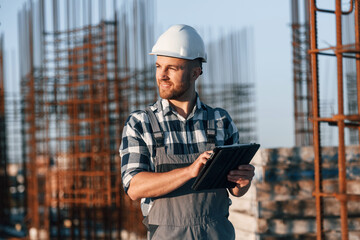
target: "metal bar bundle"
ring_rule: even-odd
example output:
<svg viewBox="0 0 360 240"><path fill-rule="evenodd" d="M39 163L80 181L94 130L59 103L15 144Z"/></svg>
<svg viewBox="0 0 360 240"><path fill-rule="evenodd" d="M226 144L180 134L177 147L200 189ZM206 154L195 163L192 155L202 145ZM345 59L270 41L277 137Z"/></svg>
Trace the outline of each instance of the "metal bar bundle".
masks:
<svg viewBox="0 0 360 240"><path fill-rule="evenodd" d="M0 35L0 197L0 225L8 224L9 220L10 199L9 192L8 183L7 168L8 164L7 159L7 137L6 130L5 107L5 102L4 79L5 74L4 71L4 46L3 35Z"/></svg>
<svg viewBox="0 0 360 240"><path fill-rule="evenodd" d="M291 17L292 15L292 30L293 64L294 98L294 109L295 131L295 146L307 146L312 145L312 125L308 118L311 118L312 110L312 96L311 83L310 60L307 52L309 48L309 30L308 7L308 1L304 0L304 15L302 19L299 10L300 5L298 0L292 0L291 4L292 10Z"/></svg>
<svg viewBox="0 0 360 240"><path fill-rule="evenodd" d="M53 1L30 2L20 15L21 51L25 56L22 60L23 131L25 135L24 152L26 156L28 221L29 235L30 239L50 238L55 239L121 239L127 231L129 237L143 237L145 233L144 226L137 224L142 218L138 203L131 202L123 192L121 184L119 149L122 127L132 105L139 108L150 103L156 95L155 84L149 84L149 78L153 79L153 72L149 70L147 58L142 58L137 51L146 52L150 39L146 24L152 24L151 15L145 12L152 10L151 1L138 1L122 6L123 11L119 15L115 0L111 6L112 14L106 13L109 9L105 1L70 1ZM96 19L93 15L96 7L99 11Z"/></svg>
<svg viewBox="0 0 360 240"><path fill-rule="evenodd" d="M229 34L224 35L219 39L211 42L207 44L207 49L209 58L207 63L204 66L204 78L200 79L198 87L200 96L204 99L204 102L214 107L221 107L227 110L238 128L241 143L255 142L257 139L255 90L254 67L252 47L253 38L252 29L245 28L239 31L234 31Z"/></svg>
<svg viewBox="0 0 360 240"><path fill-rule="evenodd" d="M309 52L311 56L313 96L313 126L315 162L315 188L314 195L316 199L317 235L317 240L324 239L326 233L324 230L324 220L326 217L323 212L324 206L324 198L334 198L338 200L340 204L341 239L345 240L349 239L349 234L348 227L349 223L348 214L348 201L360 201L360 194L349 194L347 187L347 179L348 169L347 167L345 134L348 127L354 127L359 131L360 112L359 97L360 75L360 59L359 61L360 43L359 32L360 28L359 21L359 0L351 1L348 11L343 9L343 2L340 0L335 0L335 5L334 9L319 9L315 0L310 0L310 26L311 43ZM338 142L338 190L333 192L325 191L323 184L322 170L323 166L321 135L321 129L320 124L327 123L337 128ZM321 103L320 92L319 56L335 57L336 61L337 79L336 85L337 95L337 112L329 117L322 117L320 109ZM344 107L344 94L345 90L344 77L344 58L353 58L356 64L357 92L357 113L353 114L346 113ZM321 14L324 15L332 15L336 21L335 32L335 46L320 48L318 46L318 34L317 21ZM354 23L354 28L350 30L356 35L352 44L343 44L343 16L352 14ZM330 49L333 53L329 52Z"/></svg>

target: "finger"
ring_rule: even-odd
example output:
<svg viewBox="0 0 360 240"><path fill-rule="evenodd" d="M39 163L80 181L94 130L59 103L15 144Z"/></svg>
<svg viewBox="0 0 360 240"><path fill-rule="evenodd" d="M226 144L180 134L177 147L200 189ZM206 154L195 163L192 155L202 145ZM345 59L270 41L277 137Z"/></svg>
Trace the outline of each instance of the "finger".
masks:
<svg viewBox="0 0 360 240"><path fill-rule="evenodd" d="M231 182L234 182L235 183L241 187L243 187L247 185L251 182L251 179L247 179L243 178L237 179L229 178L227 179Z"/></svg>
<svg viewBox="0 0 360 240"><path fill-rule="evenodd" d="M254 176L254 173L250 172L232 172L228 174L228 176L238 178L249 178Z"/></svg>
<svg viewBox="0 0 360 240"><path fill-rule="evenodd" d="M248 181L244 182L246 181L242 182L235 185L239 188L242 188L250 184L250 181Z"/></svg>
<svg viewBox="0 0 360 240"><path fill-rule="evenodd" d="M252 180L254 176L255 175L229 175L226 177L230 180L229 181L235 182L239 180L243 180L247 179L248 180Z"/></svg>
<svg viewBox="0 0 360 240"><path fill-rule="evenodd" d="M228 181L235 182L237 183L243 181L247 180L246 181L250 180L250 181L254 178L250 176L249 176L233 177L235 176L227 176Z"/></svg>
<svg viewBox="0 0 360 240"><path fill-rule="evenodd" d="M244 170L231 170L228 174L228 175L237 176L254 176L255 174L255 172L254 171Z"/></svg>
<svg viewBox="0 0 360 240"><path fill-rule="evenodd" d="M254 176L254 173L252 172L250 173L244 173L232 174L228 174L227 177L229 181L235 182L239 180L245 180L243 179L252 180Z"/></svg>
<svg viewBox="0 0 360 240"><path fill-rule="evenodd" d="M206 154L208 158L210 158L213 152L214 151L206 151L205 154Z"/></svg>
<svg viewBox="0 0 360 240"><path fill-rule="evenodd" d="M203 155L201 158L203 163L205 164L208 160L208 156Z"/></svg>
<svg viewBox="0 0 360 240"><path fill-rule="evenodd" d="M207 151L203 153L202 156L202 157L206 159L206 161L210 159L211 158L211 154L213 154L209 151Z"/></svg>
<svg viewBox="0 0 360 240"><path fill-rule="evenodd" d="M204 156L207 160L211 158L212 154L212 151L207 151L203 153Z"/></svg>
<svg viewBox="0 0 360 240"><path fill-rule="evenodd" d="M254 171L255 169L255 167L254 166L250 164L245 164L247 165L239 165L238 168L239 170L243 170Z"/></svg>

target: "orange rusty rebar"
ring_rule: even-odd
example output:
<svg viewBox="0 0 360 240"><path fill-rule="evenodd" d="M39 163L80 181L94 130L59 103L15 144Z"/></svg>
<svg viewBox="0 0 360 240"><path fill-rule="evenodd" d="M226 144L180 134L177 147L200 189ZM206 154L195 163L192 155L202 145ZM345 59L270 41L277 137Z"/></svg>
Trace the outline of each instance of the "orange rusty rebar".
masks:
<svg viewBox="0 0 360 240"><path fill-rule="evenodd" d="M317 240L322 240L324 235L323 218L323 200L320 195L322 191L321 159L320 132L320 122L315 119L320 117L319 112L319 101L318 64L318 56L314 53L310 53L311 59L312 86L313 91L312 95L313 99L313 134L314 156L315 187L316 211L316 218ZM317 42L316 1L314 0L309 0L310 34L310 50L317 49Z"/></svg>
<svg viewBox="0 0 360 240"><path fill-rule="evenodd" d="M41 0L33 5L39 9L26 5L21 15L20 33L24 35L21 46L27 61L22 58L23 70L22 94L24 98L24 133L26 141L24 145L27 164L28 213L26 217L29 229L33 227L38 236L40 230L52 239L121 239L123 231L134 232L141 238L145 236L145 228L139 224L142 219L139 204L131 201L123 192L121 182L119 148L122 129L126 119L135 106L139 108L150 104L156 95L153 73L147 65L149 61L140 57L140 51L148 60L147 49L153 39L149 37L151 22L147 11L152 10L153 1L138 0L126 3L132 11L123 11L123 17L118 19L116 8L118 2L113 0L114 19L108 20L107 4L103 1L77 1ZM92 22L92 5L98 5L100 19L96 24ZM45 15L45 9L52 9L49 13ZM39 21L40 27L33 28ZM76 11L82 6L83 11ZM66 14L59 14L63 9ZM34 15L37 10L39 18ZM118 60L122 57L125 63Z"/></svg>
<svg viewBox="0 0 360 240"><path fill-rule="evenodd" d="M360 46L360 2L356 0L354 9L355 13L355 44L356 46ZM359 115L360 113L360 68L360 52L359 52L355 54L356 60L356 67L357 71L356 73L357 93L357 110ZM360 125L358 128L358 137L359 137L358 141L360 144Z"/></svg>
<svg viewBox="0 0 360 240"><path fill-rule="evenodd" d="M314 151L315 157L314 161L315 173L315 188L314 195L316 199L316 208L317 240L324 239L324 234L323 223L324 219L323 210L323 197L332 197L338 200L340 204L340 212L341 236L343 240L349 240L348 217L348 210L347 205L348 201L359 201L360 194L347 194L346 158L345 137L345 127L358 128L360 134L360 97L359 92L360 76L359 45L360 41L359 20L359 0L352 1L348 11L342 11L342 0L335 0L335 11L316 8L316 0L309 0L310 7L311 41L311 47L309 51L311 58L313 89L313 117L312 117L314 136ZM321 177L322 164L320 134L320 123L327 122L332 126L336 126L338 131L338 187L338 192L332 193L324 193L322 187L322 175ZM319 85L318 56L329 50L333 50L334 54L324 54L330 56L335 56L337 64L337 101L338 105L337 112L330 117L321 117L319 114ZM345 114L344 107L344 86L343 75L344 71L343 58L355 58L356 62L357 86L357 104L358 114ZM316 19L318 10L320 12L334 14L336 22L336 45L328 48L318 49L317 44L317 32ZM342 15L353 13L351 12L355 12L355 44L343 44Z"/></svg>
<svg viewBox="0 0 360 240"><path fill-rule="evenodd" d="M338 119L337 122L339 142L338 143L338 157L339 179L339 194L347 194L346 184L345 145L344 133L345 127L343 119ZM344 107L343 84L343 58L341 53L336 53L337 65L337 85L338 111L338 115L340 116L344 115ZM335 14L336 18L336 46L342 46L342 17L341 0L336 0ZM342 240L348 240L348 233L347 210L347 200L340 200L340 214L341 220Z"/></svg>

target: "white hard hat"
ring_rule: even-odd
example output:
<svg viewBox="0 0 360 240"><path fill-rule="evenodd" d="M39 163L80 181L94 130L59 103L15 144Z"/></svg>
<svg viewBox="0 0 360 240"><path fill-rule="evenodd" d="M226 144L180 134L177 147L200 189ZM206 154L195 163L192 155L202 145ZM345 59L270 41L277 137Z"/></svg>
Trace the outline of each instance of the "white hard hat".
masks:
<svg viewBox="0 0 360 240"><path fill-rule="evenodd" d="M173 25L159 37L150 54L153 55L157 55L166 56L185 59L192 60L199 58L204 62L206 62L207 56L205 50L205 46L203 41L201 37L194 28L187 25L180 24L178 25Z"/></svg>

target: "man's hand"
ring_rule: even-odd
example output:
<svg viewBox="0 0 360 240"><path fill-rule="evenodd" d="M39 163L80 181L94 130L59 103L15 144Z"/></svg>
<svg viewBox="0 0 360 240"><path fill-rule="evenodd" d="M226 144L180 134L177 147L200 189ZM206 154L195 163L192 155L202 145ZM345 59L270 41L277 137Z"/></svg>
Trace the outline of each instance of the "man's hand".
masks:
<svg viewBox="0 0 360 240"><path fill-rule="evenodd" d="M245 194L249 188L252 179L255 174L254 172L255 168L255 167L249 164L247 165L242 165L238 166L238 168L234 170L231 170L227 176L228 181L230 181L236 183L236 187L232 188L234 189L229 189L231 193L235 196L241 196Z"/></svg>
<svg viewBox="0 0 360 240"><path fill-rule="evenodd" d="M213 152L214 151L207 151L199 155L199 157L187 168L189 168L190 176L193 178L198 176L201 170L204 166L210 157Z"/></svg>
<svg viewBox="0 0 360 240"><path fill-rule="evenodd" d="M137 174L133 177L130 183L128 194L132 200L136 200L141 198L150 197L159 197L171 192L180 187L192 178L197 177L199 173L211 155L212 151L207 151L199 155L199 156L191 165L183 168L179 168L166 172L159 173L157 172L148 172L144 171Z"/></svg>

